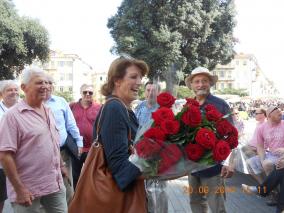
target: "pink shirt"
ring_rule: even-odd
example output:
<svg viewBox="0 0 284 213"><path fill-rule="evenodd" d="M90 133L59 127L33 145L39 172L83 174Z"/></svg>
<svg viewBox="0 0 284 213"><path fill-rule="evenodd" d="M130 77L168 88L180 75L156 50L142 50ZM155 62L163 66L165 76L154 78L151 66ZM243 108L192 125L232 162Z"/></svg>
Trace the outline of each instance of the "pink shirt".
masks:
<svg viewBox="0 0 284 213"><path fill-rule="evenodd" d="M256 124L256 128L253 134L253 136L251 140L249 141L249 145L255 147L256 149L257 145L257 128L258 128L265 122L260 122Z"/></svg>
<svg viewBox="0 0 284 213"><path fill-rule="evenodd" d="M47 121L39 114L22 100L5 113L0 123L0 151L11 151L15 154L14 156L18 174L23 183L33 195L35 197L39 197L59 191L63 181L60 168L60 158L59 145L60 137L55 125L55 120L49 108L44 107L46 113ZM8 179L7 186L8 196L11 202L14 202L16 198L16 194L12 185Z"/></svg>
<svg viewBox="0 0 284 213"><path fill-rule="evenodd" d="M264 145L268 150L273 151L278 148L284 148L284 121L281 121L281 123L276 125L273 125L268 121L263 124L259 126L256 130L257 138L257 143L260 143Z"/></svg>

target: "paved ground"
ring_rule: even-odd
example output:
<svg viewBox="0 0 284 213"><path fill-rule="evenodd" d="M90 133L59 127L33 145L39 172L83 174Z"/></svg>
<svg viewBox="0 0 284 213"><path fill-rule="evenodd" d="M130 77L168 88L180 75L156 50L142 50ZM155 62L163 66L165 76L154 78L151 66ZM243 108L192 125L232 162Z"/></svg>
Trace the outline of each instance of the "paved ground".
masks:
<svg viewBox="0 0 284 213"><path fill-rule="evenodd" d="M257 196L245 194L240 187L241 183L244 183L254 185L255 183L249 176L238 173L236 173L233 178L226 180L227 193L226 208L228 213L267 213L271 213L275 212L275 207L268 207L265 203L265 199ZM169 198L169 213L191 213L189 205L189 199L187 194L185 188L188 184L187 183L187 176L179 179L170 181L168 185L167 191ZM8 205L6 205L3 213L12 213L11 207Z"/></svg>
<svg viewBox="0 0 284 213"><path fill-rule="evenodd" d="M226 209L228 213L267 213L271 212L271 213L275 212L275 207L270 207L265 204L266 199L253 195L249 195L244 193L241 189L240 184L244 183L252 185L255 185L255 183L249 176L237 173L230 179L226 179L226 192L227 190L226 197ZM168 189L169 203L169 213L191 213L189 202L189 198L186 193L185 186L187 186L187 177L186 177L170 181Z"/></svg>

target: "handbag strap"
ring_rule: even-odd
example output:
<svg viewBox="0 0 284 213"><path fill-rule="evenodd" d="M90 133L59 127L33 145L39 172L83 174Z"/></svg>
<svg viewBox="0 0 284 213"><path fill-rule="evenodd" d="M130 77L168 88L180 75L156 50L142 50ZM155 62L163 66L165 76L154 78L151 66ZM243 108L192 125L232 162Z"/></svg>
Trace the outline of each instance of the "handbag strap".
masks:
<svg viewBox="0 0 284 213"><path fill-rule="evenodd" d="M99 117L96 129L96 140L94 141L98 141L99 134L100 128L100 124L102 115L104 108L108 102L112 101L113 100L117 100L122 103L122 104L125 108L128 116L129 122L130 120L130 118L129 113L127 109L127 107L122 100L116 97L112 97L112 98L107 99L105 103L102 107ZM131 141L131 129L129 125L128 127L129 131L128 132L128 140Z"/></svg>

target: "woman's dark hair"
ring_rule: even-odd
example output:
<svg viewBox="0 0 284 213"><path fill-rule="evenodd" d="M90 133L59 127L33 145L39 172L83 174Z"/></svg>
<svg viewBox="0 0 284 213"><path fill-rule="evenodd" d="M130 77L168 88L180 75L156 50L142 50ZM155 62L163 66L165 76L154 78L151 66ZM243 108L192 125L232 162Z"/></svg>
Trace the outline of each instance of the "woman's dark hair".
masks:
<svg viewBox="0 0 284 213"><path fill-rule="evenodd" d="M141 71L141 75L144 76L148 74L149 70L148 66L144 61L135 59L123 58L122 57L113 61L110 66L108 73L107 82L101 87L101 91L102 95L106 96L111 95L114 89L115 83L117 80L121 79L125 76L126 72L126 69L131 66L137 66Z"/></svg>

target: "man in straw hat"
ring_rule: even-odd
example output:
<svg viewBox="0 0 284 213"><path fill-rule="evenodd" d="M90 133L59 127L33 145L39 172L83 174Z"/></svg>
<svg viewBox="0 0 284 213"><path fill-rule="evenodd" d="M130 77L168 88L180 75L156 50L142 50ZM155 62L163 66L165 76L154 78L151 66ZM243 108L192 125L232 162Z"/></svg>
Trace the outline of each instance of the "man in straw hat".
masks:
<svg viewBox="0 0 284 213"><path fill-rule="evenodd" d="M208 212L208 205L210 208L212 213L221 213L226 212L224 202L224 193L216 193L218 188L224 187L224 183L222 177L227 178L233 176L233 171L232 167L222 165L218 165L213 167L209 170L205 172L197 172L189 174L189 185L195 193L190 193L190 203L191 209L193 213L203 213ZM194 91L196 101L199 101L201 111L204 111L205 106L208 104L213 104L221 113L225 115L231 112L228 104L224 100L219 98L215 96L210 93L210 87L214 86L218 80L218 76L212 75L207 68L201 67L196 67L191 73L185 80L187 86ZM198 193L200 188L201 187L208 187L209 193L206 194ZM230 117L227 119L233 124L232 118Z"/></svg>

